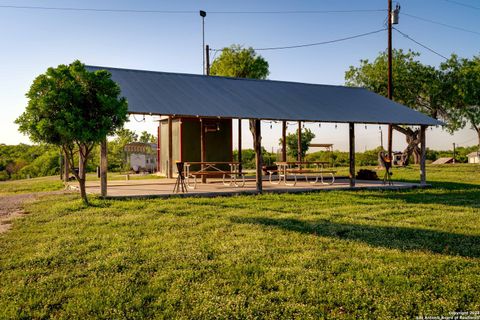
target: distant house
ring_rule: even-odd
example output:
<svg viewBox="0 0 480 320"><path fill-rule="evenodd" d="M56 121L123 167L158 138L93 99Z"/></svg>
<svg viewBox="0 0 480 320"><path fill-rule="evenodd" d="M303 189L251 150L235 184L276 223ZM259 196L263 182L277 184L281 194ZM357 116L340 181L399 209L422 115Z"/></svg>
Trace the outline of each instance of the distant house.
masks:
<svg viewBox="0 0 480 320"><path fill-rule="evenodd" d="M468 159L468 163L475 164L479 164L480 162L480 152L473 152L467 155Z"/></svg>
<svg viewBox="0 0 480 320"><path fill-rule="evenodd" d="M157 152L156 154L157 145L154 143L149 143L133 142L125 145L124 151L126 152L129 169L135 172L155 172L157 164Z"/></svg>
<svg viewBox="0 0 480 320"><path fill-rule="evenodd" d="M431 163L434 165L443 164L450 164L454 163L454 158L452 157L443 157L438 159Z"/></svg>

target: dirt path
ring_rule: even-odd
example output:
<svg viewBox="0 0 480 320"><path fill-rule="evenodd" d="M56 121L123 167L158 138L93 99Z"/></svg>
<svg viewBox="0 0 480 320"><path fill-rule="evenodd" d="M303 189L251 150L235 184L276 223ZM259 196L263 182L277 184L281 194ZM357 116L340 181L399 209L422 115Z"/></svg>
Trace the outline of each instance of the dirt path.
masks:
<svg viewBox="0 0 480 320"><path fill-rule="evenodd" d="M23 210L24 204L35 200L39 197L44 195L55 194L63 194L67 191L53 191L51 192L43 192L23 194L4 196L0 196L0 234L9 230L12 226L13 220L25 214Z"/></svg>

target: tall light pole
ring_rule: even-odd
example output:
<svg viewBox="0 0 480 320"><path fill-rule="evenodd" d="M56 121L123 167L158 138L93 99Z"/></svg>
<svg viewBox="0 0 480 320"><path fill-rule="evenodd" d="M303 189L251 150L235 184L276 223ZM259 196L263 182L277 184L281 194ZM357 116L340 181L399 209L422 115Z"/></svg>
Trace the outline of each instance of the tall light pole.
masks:
<svg viewBox="0 0 480 320"><path fill-rule="evenodd" d="M200 10L199 13L202 18L202 46L203 64L203 75L207 74L206 73L205 53L205 36L204 23L206 15L206 12L202 10Z"/></svg>
<svg viewBox="0 0 480 320"><path fill-rule="evenodd" d="M392 0L388 0L388 14L387 18L388 22L388 90L388 99L393 100L393 96L392 61L392 32L393 24L398 24L398 19L399 21L398 15L401 7L397 4L396 8L397 9L393 10L392 5ZM393 131L393 127L390 123L388 126L388 155L391 160L392 158L392 145Z"/></svg>

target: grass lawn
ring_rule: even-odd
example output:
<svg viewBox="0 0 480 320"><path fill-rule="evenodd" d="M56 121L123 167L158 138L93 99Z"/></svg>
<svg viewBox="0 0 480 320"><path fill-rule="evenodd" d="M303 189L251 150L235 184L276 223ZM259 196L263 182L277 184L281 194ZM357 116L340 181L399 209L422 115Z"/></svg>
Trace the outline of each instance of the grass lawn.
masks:
<svg viewBox="0 0 480 320"><path fill-rule="evenodd" d="M454 311L480 311L480 166L468 165L428 167L427 175L435 188L400 192L386 191L329 192L289 195L240 196L225 198L181 198L126 201L92 199L93 206L84 207L77 195L45 197L27 206L28 215L15 221L12 230L0 235L0 318L80 318L128 319L159 318L209 319L214 318L281 318L410 319L419 316L447 316ZM394 178L408 181L418 180L418 167L394 170Z"/></svg>
<svg viewBox="0 0 480 320"><path fill-rule="evenodd" d="M48 177L44 177L28 179L5 181L0 181L0 196L11 195L16 194L38 192L51 191L60 190L64 188L64 183L60 180L58 176L50 176Z"/></svg>
<svg viewBox="0 0 480 320"><path fill-rule="evenodd" d="M28 179L5 181L0 181L0 196L34 192L53 191L64 189L64 185L58 176L50 176L48 177L43 177ZM147 179L162 179L163 177L152 174L146 174L144 175L141 174L137 175L131 175L128 177L132 180ZM108 172L108 180L125 180L126 178L125 174L110 172ZM95 173L87 173L87 181L98 181L99 179Z"/></svg>

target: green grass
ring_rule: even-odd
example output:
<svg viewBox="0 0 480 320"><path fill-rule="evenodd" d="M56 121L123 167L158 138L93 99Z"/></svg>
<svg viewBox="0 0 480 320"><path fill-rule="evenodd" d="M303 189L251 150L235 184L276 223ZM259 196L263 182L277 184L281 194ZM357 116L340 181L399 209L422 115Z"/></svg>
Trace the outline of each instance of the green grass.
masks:
<svg viewBox="0 0 480 320"><path fill-rule="evenodd" d="M0 196L11 195L16 194L49 191L54 191L63 189L64 185L58 176L47 176L49 177L44 177L28 179L5 181L0 181ZM145 175L130 175L130 180L149 179L162 179L163 177L152 174L147 174ZM116 173L112 173L108 172L108 180L125 180L126 178L124 174ZM87 176L87 181L98 181L99 179L96 174L90 172Z"/></svg>
<svg viewBox="0 0 480 320"><path fill-rule="evenodd" d="M93 199L91 207L84 207L76 195L43 198L27 207L29 215L14 222L13 229L0 236L0 318L81 318L127 319L158 318L210 319L215 318L281 318L410 319L419 316L448 316L451 311L480 311L480 166L429 167L429 179L434 181L435 188L397 192L386 191L328 192L291 195L242 196L210 199L203 198L121 201ZM418 180L418 168L396 170L393 174L405 180Z"/></svg>
<svg viewBox="0 0 480 320"><path fill-rule="evenodd" d="M51 176L49 177L45 177L28 179L7 181L0 181L0 196L24 193L51 191L60 190L64 188L64 184L59 178L58 176Z"/></svg>

